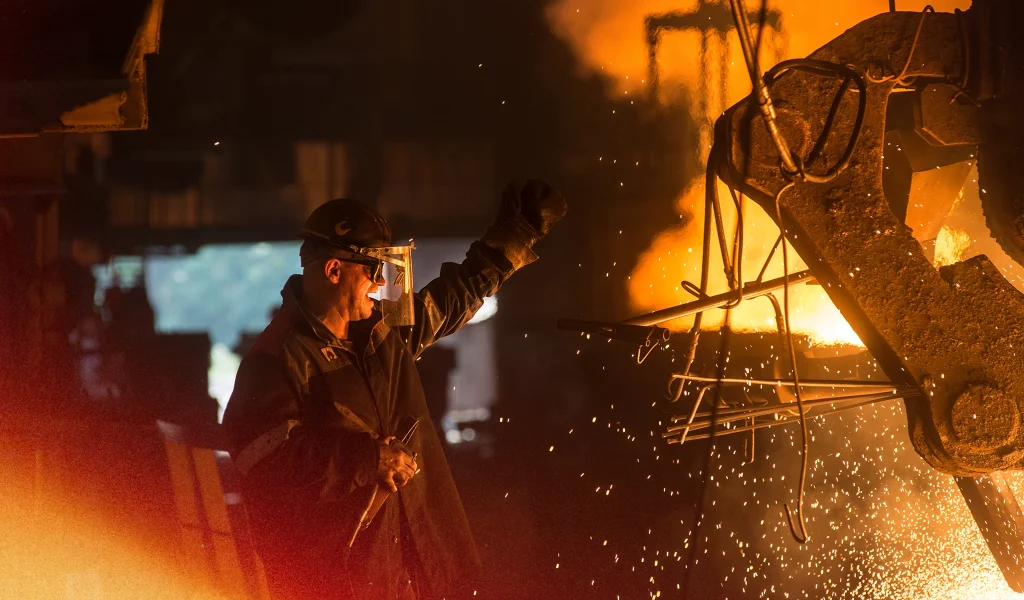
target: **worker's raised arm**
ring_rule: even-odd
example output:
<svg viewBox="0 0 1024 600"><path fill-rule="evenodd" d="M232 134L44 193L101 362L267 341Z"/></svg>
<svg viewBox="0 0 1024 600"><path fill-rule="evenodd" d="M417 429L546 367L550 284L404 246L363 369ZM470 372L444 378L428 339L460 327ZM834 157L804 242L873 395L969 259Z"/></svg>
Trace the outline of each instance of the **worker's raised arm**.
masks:
<svg viewBox="0 0 1024 600"><path fill-rule="evenodd" d="M358 431L358 427L342 428L304 422L299 385L278 356L267 353L248 354L242 361L236 379L235 387L224 415L223 426L232 444L231 455L236 467L256 493L265 497L302 497L308 500L332 501L343 497L355 489L374 483L377 479L379 446L370 430Z"/></svg>
<svg viewBox="0 0 1024 600"><path fill-rule="evenodd" d="M433 342L456 331L471 319L483 304L483 299L494 294L512 273L536 260L537 256L532 248L567 211L565 200L560 193L547 184L536 180L530 180L522 186L511 183L505 187L497 219L480 240L472 244L461 264L443 263L440 275L425 286L414 296L415 325L403 333L411 352L417 356Z"/></svg>

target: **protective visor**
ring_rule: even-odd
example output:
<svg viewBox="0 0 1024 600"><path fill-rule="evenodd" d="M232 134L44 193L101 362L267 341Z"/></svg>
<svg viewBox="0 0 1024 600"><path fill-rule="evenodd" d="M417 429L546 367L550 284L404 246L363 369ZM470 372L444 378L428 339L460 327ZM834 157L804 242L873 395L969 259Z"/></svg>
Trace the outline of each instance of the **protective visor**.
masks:
<svg viewBox="0 0 1024 600"><path fill-rule="evenodd" d="M370 279L379 285L378 291L370 295L378 304L383 319L390 326L414 325L414 312L412 264L412 252L415 247L410 241L410 245L382 247L333 246L328 253L330 257L364 266ZM315 260L312 256L304 261Z"/></svg>
<svg viewBox="0 0 1024 600"><path fill-rule="evenodd" d="M373 294L379 302L383 320L392 327L413 325L415 323L412 260L412 252L416 247L410 241L410 245L375 248L358 248L356 252L370 260L367 264L370 277L380 285L377 294Z"/></svg>

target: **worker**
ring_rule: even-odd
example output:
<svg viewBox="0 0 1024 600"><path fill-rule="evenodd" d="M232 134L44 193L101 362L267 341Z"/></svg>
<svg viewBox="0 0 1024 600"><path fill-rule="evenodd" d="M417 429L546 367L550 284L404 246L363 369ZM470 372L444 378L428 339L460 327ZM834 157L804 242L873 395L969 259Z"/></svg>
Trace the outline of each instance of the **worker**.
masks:
<svg viewBox="0 0 1024 600"><path fill-rule="evenodd" d="M429 345L461 328L512 273L537 259L532 248L567 211L562 195L546 184L532 179L524 185L509 184L504 190L496 222L470 247L462 264L444 263L439 276L414 294L412 290L412 245L392 245L391 227L375 210L350 199L331 200L312 211L301 231L301 275L292 275L282 290L283 306L241 362L222 423L232 445L231 456L240 475L256 548L274 600L452 599L473 596L480 562L463 508L430 417L414 361ZM421 424L405 442L398 429L411 420ZM374 516L370 507L383 497L383 503Z"/></svg>

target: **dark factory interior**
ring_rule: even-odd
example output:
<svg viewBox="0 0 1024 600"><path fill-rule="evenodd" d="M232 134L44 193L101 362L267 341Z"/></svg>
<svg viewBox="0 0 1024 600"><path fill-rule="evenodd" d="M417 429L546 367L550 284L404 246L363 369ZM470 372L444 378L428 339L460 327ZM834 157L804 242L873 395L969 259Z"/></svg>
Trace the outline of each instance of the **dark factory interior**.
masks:
<svg viewBox="0 0 1024 600"><path fill-rule="evenodd" d="M839 0L381 0L8 0L0 15L0 599L454 599L1024 598L1024 427L1024 365L1013 347L1024 342L1024 193L1017 177L1024 75L1023 8L1011 0ZM320 311L321 294L348 294L346 275L373 286L372 314ZM385 243L355 243L363 220L334 216L322 233L316 215L354 205L387 229ZM371 425L355 404L368 389ZM399 301L416 313L415 322L397 320ZM394 303L386 289L407 289Z"/></svg>

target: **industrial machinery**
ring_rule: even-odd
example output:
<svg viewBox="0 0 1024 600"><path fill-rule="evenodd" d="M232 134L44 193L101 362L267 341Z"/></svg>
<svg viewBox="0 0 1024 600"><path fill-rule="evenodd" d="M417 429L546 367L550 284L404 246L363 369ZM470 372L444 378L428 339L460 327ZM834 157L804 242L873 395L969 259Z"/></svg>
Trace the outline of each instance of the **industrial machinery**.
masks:
<svg viewBox="0 0 1024 600"><path fill-rule="evenodd" d="M1020 126L1011 106L1015 98L1020 43L1004 24L1024 14L1014 3L987 0L962 13L889 13L862 22L805 59L784 61L766 73L758 102L770 110L767 121L756 106L746 102L729 109L716 126L716 143L709 169L774 216L794 247L895 385L917 391L907 403L911 437L917 451L934 467L955 475L971 476L1022 466L1024 444L1019 425L1024 383L1013 347L1024 342L1024 299L983 256L937 270L930 260L928 242L955 198L977 156L983 207L995 237L1014 259L1024 257L1021 192L1013 167L1015 149L1011 132ZM909 158L910 189L884 178L886 144L894 141ZM907 223L908 207L928 206L926 222ZM941 169L943 173L924 186L919 174Z"/></svg>
<svg viewBox="0 0 1024 600"><path fill-rule="evenodd" d="M671 443L734 434L799 421L803 430L803 469L807 463L807 417L902 397L913 447L932 467L953 475L1010 587L1024 592L1024 517L999 472L1024 467L1024 355L1024 297L984 255L938 268L934 263L936 235L973 167L978 169L981 201L989 229L1007 254L1018 263L1024 260L1024 185L1019 176L1019 134L1024 128L1019 109L1024 98L1024 43L1017 28L1024 20L1024 6L1007 0L975 0L970 10L949 13L892 11L861 22L804 59L784 60L761 75L752 18L741 0L729 2L753 86L751 96L727 110L717 121L707 168L702 275L699 285L687 284L696 301L624 321L631 326L651 327L682 316L697 315L689 336L686 367L671 377L671 399L689 398L663 434ZM786 377L762 380L730 379L714 373L691 374L703 311L729 307L762 295L771 300L791 363ZM789 287L817 281L876 359L890 382L800 380L789 324ZM788 274L792 247L809 269L766 282L762 265L742 268L743 199L750 198L770 215L783 233L772 252L781 249ZM708 296L708 256L720 246L730 291ZM716 180L727 183L741 220L733 236L725 235ZM768 390L757 403L728 402L728 386ZM794 537L806 541L801 499L795 515L787 508ZM782 304L771 293L782 289Z"/></svg>

